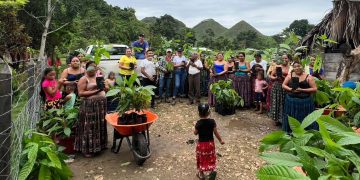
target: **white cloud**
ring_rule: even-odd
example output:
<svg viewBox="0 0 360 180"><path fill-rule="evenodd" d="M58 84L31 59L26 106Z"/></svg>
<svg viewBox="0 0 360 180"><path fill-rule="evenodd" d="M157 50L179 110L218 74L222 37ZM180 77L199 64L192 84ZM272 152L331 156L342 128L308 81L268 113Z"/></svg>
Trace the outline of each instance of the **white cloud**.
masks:
<svg viewBox="0 0 360 180"><path fill-rule="evenodd" d="M122 7L133 7L136 11L136 16L140 19L145 17L154 16L158 17L163 15L168 14L182 21L189 27L193 27L194 26L203 20L211 18L214 19L224 26L229 28L241 20L245 20L264 34L268 35L272 35L280 32L288 26L293 21L297 19L307 19L314 24L318 23L332 7L332 0L251 0L224 0L220 1L212 0L163 0L165 1L155 0L150 1L146 0L105 0L112 5Z"/></svg>

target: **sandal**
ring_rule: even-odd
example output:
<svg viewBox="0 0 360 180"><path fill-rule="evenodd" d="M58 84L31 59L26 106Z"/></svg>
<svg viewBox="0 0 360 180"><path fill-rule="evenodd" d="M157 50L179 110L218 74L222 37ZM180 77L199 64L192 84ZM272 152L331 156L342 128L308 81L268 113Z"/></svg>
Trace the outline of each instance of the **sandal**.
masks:
<svg viewBox="0 0 360 180"><path fill-rule="evenodd" d="M199 171L196 175L198 179L199 178L201 180L205 180L205 177L199 174L201 173Z"/></svg>
<svg viewBox="0 0 360 180"><path fill-rule="evenodd" d="M216 178L217 172L216 171L212 171L209 175L209 180L215 180Z"/></svg>

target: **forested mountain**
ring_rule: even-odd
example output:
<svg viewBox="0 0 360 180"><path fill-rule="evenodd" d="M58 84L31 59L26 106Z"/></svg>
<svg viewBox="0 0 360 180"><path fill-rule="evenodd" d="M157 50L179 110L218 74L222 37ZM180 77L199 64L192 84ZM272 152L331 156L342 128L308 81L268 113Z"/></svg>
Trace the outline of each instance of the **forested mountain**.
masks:
<svg viewBox="0 0 360 180"><path fill-rule="evenodd" d="M224 33L226 30L227 32L227 28L226 28L219 23L217 22L213 19L208 19L202 21L198 24L192 28L195 33L197 41L198 40L204 40L206 36L209 31L209 29L214 33L215 37L217 37Z"/></svg>

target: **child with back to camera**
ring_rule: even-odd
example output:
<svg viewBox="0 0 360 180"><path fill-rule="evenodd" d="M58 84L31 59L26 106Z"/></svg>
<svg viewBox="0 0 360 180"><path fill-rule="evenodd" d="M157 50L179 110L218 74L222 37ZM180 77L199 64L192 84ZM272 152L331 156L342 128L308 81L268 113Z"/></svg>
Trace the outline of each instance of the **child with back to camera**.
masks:
<svg viewBox="0 0 360 180"><path fill-rule="evenodd" d="M255 81L255 96L256 110L259 110L259 112L257 113L261 114L263 113L264 103L265 105L266 98L264 90L266 90L268 86L268 84L265 80L264 77L264 73L261 71L260 70L257 74L257 77Z"/></svg>
<svg viewBox="0 0 360 180"><path fill-rule="evenodd" d="M209 179L216 179L216 170L215 172L216 164L216 156L214 139L213 134L214 134L221 144L225 144L218 132L215 120L210 118L210 108L208 104L198 104L198 110L200 118L201 119L196 122L194 134L199 137L196 149L197 168L199 172L197 174L198 179L205 179L205 172L209 172Z"/></svg>

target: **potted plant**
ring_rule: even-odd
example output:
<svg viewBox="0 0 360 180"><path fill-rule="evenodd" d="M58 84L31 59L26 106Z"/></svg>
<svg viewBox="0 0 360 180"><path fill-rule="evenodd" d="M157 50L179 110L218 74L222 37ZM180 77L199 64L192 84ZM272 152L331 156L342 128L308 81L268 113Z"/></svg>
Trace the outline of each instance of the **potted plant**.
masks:
<svg viewBox="0 0 360 180"><path fill-rule="evenodd" d="M222 115L230 115L235 114L235 111L236 107L245 105L244 104L244 100L237 93L233 88L232 85L232 81L230 80L227 81L221 80L216 83L213 83L210 87L211 92L215 95L215 99L216 103L215 107L215 111Z"/></svg>
<svg viewBox="0 0 360 180"><path fill-rule="evenodd" d="M119 105L117 109L119 114L118 124L126 124L126 125L142 123L146 122L146 115L141 111L150 107L151 99L154 94L153 89L155 89L155 86L141 86L136 74L134 74L128 79L123 79L121 78L117 79L117 84L114 88L107 92L106 96L115 96L119 101Z"/></svg>
<svg viewBox="0 0 360 180"><path fill-rule="evenodd" d="M48 111L44 111L39 122L37 124L37 128L39 132L44 133L52 137L57 144L62 146L65 147L64 152L70 154L74 153L74 138L75 140L73 133L72 133L75 127L76 123L78 119L78 109L76 108L75 108L67 110L63 109L52 109Z"/></svg>
<svg viewBox="0 0 360 180"><path fill-rule="evenodd" d="M346 121L349 126L351 126L360 127L360 86L358 83L357 88L353 89L347 88L335 88L332 90L339 93L339 94L337 98L337 104L341 105L345 110L347 116L345 116L344 121Z"/></svg>
<svg viewBox="0 0 360 180"><path fill-rule="evenodd" d="M18 179L20 180L31 179L55 179L68 180L72 178L72 173L69 167L64 161L68 157L61 152L61 148L58 148L51 138L45 134L32 131L29 131L24 134L23 145L24 148L21 154L20 165L20 171Z"/></svg>

